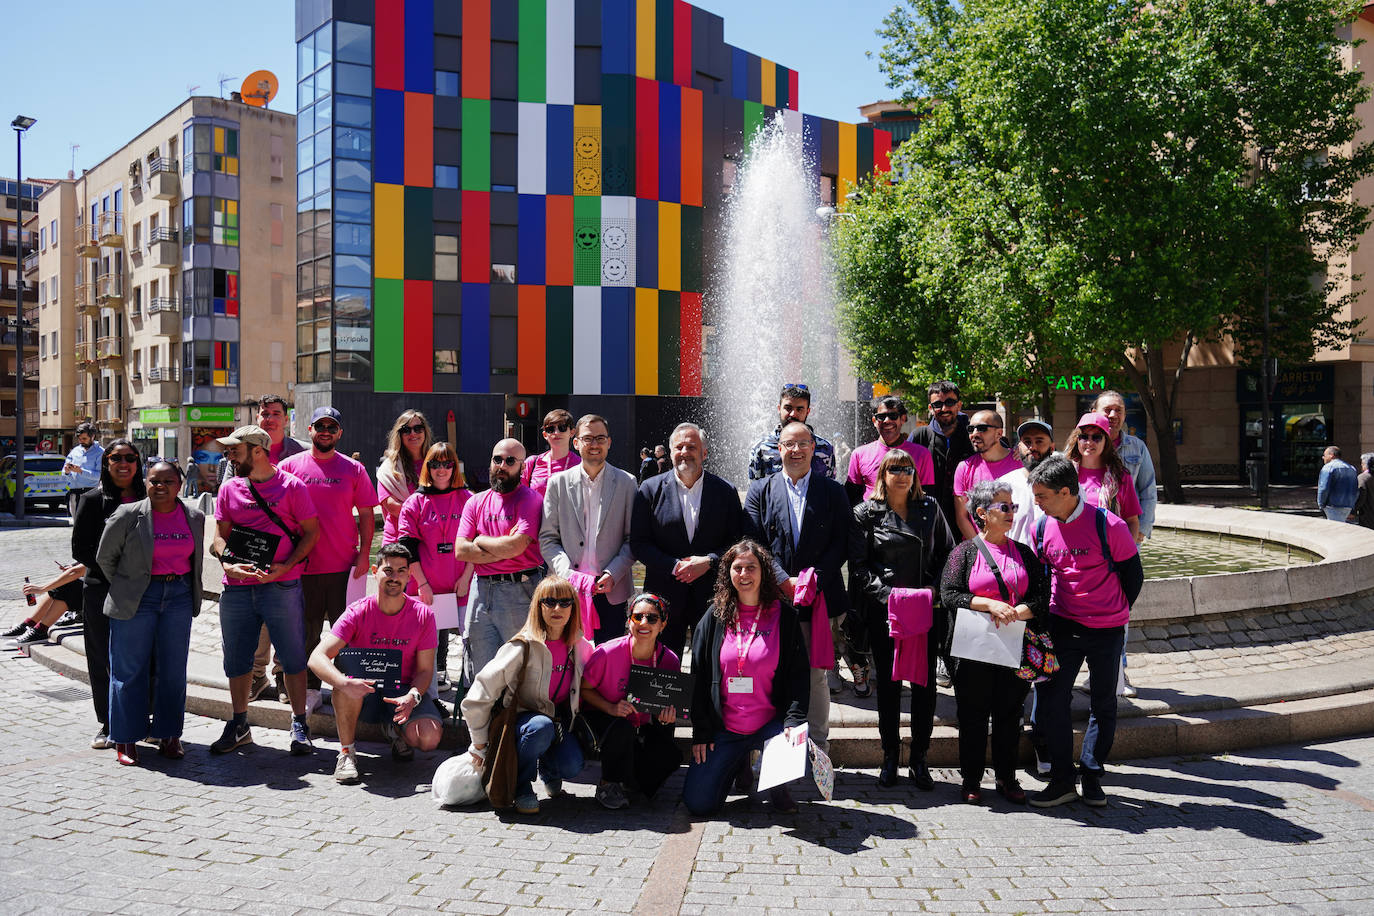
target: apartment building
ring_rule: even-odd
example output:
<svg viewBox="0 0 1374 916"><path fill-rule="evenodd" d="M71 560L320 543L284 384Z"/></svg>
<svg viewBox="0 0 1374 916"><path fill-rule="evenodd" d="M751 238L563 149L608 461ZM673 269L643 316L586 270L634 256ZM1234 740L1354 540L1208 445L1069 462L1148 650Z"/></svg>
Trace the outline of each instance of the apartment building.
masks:
<svg viewBox="0 0 1374 916"><path fill-rule="evenodd" d="M39 198L51 182L32 179L23 183L22 200L23 208L20 212L20 184L13 180L0 178L0 454L12 453L14 449L16 409L28 409L30 422L38 403L37 387L25 376L23 403L16 395L20 368L16 364L14 324L20 276L24 279L23 305L29 319L38 298L36 283L36 253L39 237L34 216ZM36 345L36 335L30 329L25 336L26 356ZM25 438L30 448L36 445L34 426L28 425Z"/></svg>
<svg viewBox="0 0 1374 916"><path fill-rule="evenodd" d="M295 116L238 102L198 96L189 98L96 165L56 183L39 200L38 224L48 237L39 254L39 429L66 445L73 427L84 418L96 422L104 439L127 435L145 452L179 460L218 449L213 440L250 419L257 396L270 391L288 396L294 384L295 337L290 316L295 264L294 176L286 161L295 137Z"/></svg>

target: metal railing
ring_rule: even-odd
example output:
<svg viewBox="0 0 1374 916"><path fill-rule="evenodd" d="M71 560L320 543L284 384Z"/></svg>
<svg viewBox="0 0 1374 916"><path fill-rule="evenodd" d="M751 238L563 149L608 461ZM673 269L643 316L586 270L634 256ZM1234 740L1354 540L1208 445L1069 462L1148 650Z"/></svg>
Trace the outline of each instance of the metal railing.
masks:
<svg viewBox="0 0 1374 916"><path fill-rule="evenodd" d="M37 269L39 260L39 253L36 251L32 251L25 256L23 263L23 269L26 274Z"/></svg>
<svg viewBox="0 0 1374 916"><path fill-rule="evenodd" d="M102 245L118 244L122 240L123 230L123 215L122 211L111 210L103 212L98 215L98 221L97 238Z"/></svg>
<svg viewBox="0 0 1374 916"><path fill-rule="evenodd" d="M177 242L177 233L174 228L166 226L159 226L149 230L146 245L147 248L152 248L155 243L168 241L173 242Z"/></svg>
<svg viewBox="0 0 1374 916"><path fill-rule="evenodd" d="M124 295L121 274L106 274L97 277L95 298L98 303L112 300L122 300Z"/></svg>
<svg viewBox="0 0 1374 916"><path fill-rule="evenodd" d="M100 248L96 233L96 226L92 223L78 223L73 228L74 241L78 252Z"/></svg>
<svg viewBox="0 0 1374 916"><path fill-rule="evenodd" d="M40 365L40 357L36 356L30 356L25 358L23 368L25 378L35 378L39 375Z"/></svg>
<svg viewBox="0 0 1374 916"><path fill-rule="evenodd" d="M150 367L147 371L147 380L150 382L158 382L179 381L179 371L177 367Z"/></svg>
<svg viewBox="0 0 1374 916"><path fill-rule="evenodd" d="M93 342L87 341L78 341L75 346L75 359L78 364L89 363L94 361L94 355L95 351Z"/></svg>
<svg viewBox="0 0 1374 916"><path fill-rule="evenodd" d="M96 358L101 360L122 358L122 338L117 336L99 337L96 342Z"/></svg>
<svg viewBox="0 0 1374 916"><path fill-rule="evenodd" d="M179 304L176 298L172 297L154 297L149 300L145 310L148 315L152 315L161 312L171 312L175 313L179 312Z"/></svg>

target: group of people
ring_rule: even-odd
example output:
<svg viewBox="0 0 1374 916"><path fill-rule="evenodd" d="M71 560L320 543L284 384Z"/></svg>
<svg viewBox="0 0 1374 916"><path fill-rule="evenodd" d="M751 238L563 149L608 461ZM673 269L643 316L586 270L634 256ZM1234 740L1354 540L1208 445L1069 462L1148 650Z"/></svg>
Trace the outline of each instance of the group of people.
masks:
<svg viewBox="0 0 1374 916"><path fill-rule="evenodd" d="M844 658L858 691L876 689L884 787L898 782L902 683L911 684L908 779L921 790L935 787L926 759L934 720L938 659L950 670L958 707L963 798L979 802L989 720L996 789L1014 803L1028 800L1015 778L1020 712L1029 684L1009 668L947 658L954 611L985 613L998 623L1026 620L1052 640L1061 668L1038 685L1034 726L1049 759L1049 785L1029 801L1048 806L1078 797L1068 704L1076 674L1088 664L1093 717L1078 765L1084 801L1105 804L1099 778L1111 747L1127 617L1143 578L1135 546L1154 521L1153 469L1142 443L1122 431L1124 400L1106 391L1056 455L1051 427L1032 419L1008 439L994 410L965 415L957 386L947 381L929 386L930 422L906 438L907 407L897 396L875 398L871 417L878 439L854 450L839 481L833 448L809 427L810 394L805 385L786 385L779 395L777 428L750 451L748 492L704 469L708 434L694 423L680 423L668 439L668 468L640 479L608 463L612 433L604 417L551 411L540 428L549 449L531 456L517 439L502 439L491 448L488 490L472 493L453 444L436 440L423 413L407 409L395 422L374 480L359 462L340 453L344 417L324 406L309 418L309 445L286 436L286 404L274 395L260 400L257 422L219 440L225 455L212 527L178 492L183 474L173 461L144 462L133 443L115 439L102 453L99 486L82 498L73 530L73 554L81 584L93 700L101 726L92 746L115 747L120 764L137 763L137 742L150 735L166 757L179 757L190 621L199 610L202 547L224 567L218 619L233 715L209 750L220 755L252 742L247 705L269 689L272 654L279 697L292 705L291 753L314 753L307 717L329 687L340 745L334 776L343 784L360 780L355 741L359 722L381 724L398 761L439 745L451 632L463 636L463 706L475 765L483 765L496 709L518 703L517 811L537 812L536 776L551 797L595 755L603 762L595 798L609 808L625 807L633 793L651 796L683 761L673 738L676 714L637 709L627 690L633 666L679 670L691 630L691 753L682 797L695 814L718 810L732 787L747 788L754 754L774 734L801 735L827 749L832 669ZM354 664L357 649L388 656L387 677L369 676ZM379 562L370 568L376 506L383 517ZM774 788L771 801L783 811L795 807L785 788ZM644 589L632 595L634 562L644 564Z"/></svg>

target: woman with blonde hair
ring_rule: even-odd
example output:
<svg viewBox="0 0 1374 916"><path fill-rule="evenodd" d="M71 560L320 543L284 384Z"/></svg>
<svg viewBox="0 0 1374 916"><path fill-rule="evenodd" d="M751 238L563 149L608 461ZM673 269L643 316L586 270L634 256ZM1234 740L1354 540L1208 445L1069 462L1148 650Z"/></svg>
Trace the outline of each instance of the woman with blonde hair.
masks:
<svg viewBox="0 0 1374 916"><path fill-rule="evenodd" d="M508 689L519 688L511 701L519 704L516 718L518 767L513 804L520 814L538 814L539 803L531 784L538 773L551 799L561 793L563 780L579 774L585 765L584 753L572 732L572 719L578 715L583 670L594 648L583 636L575 589L567 580L549 575L536 586L525 625L477 675L461 706L473 740L470 750L477 768L484 766L490 723L496 703Z"/></svg>
<svg viewBox="0 0 1374 916"><path fill-rule="evenodd" d="M419 487L419 479L425 457L433 442L430 424L419 410L407 409L399 415L389 434L387 447L376 474L378 499L382 509L384 522L383 545L397 540L400 511L404 503Z"/></svg>

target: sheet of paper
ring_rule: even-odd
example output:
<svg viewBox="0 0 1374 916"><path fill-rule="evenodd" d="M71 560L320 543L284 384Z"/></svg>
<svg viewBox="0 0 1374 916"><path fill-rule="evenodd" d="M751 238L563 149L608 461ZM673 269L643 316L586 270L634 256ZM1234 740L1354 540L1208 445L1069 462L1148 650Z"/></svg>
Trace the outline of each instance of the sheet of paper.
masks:
<svg viewBox="0 0 1374 916"><path fill-rule="evenodd" d="M346 606L368 595L377 593L375 576L369 575L354 579L350 571L347 586L345 604Z"/></svg>
<svg viewBox="0 0 1374 916"><path fill-rule="evenodd" d="M998 627L994 626L991 615L966 608L958 608L954 634L950 654L956 657L986 662L1015 669L1020 666L1024 639L1025 621L1018 621Z"/></svg>
<svg viewBox="0 0 1374 916"><path fill-rule="evenodd" d="M808 750L808 728L804 725L793 730L790 740L785 734L780 734L768 740L764 745L759 776L758 790L763 791L772 787L801 778L805 775Z"/></svg>
<svg viewBox="0 0 1374 916"><path fill-rule="evenodd" d="M457 629L461 627L457 597L453 592L434 595L433 609L435 616L436 626L439 630L448 629Z"/></svg>

